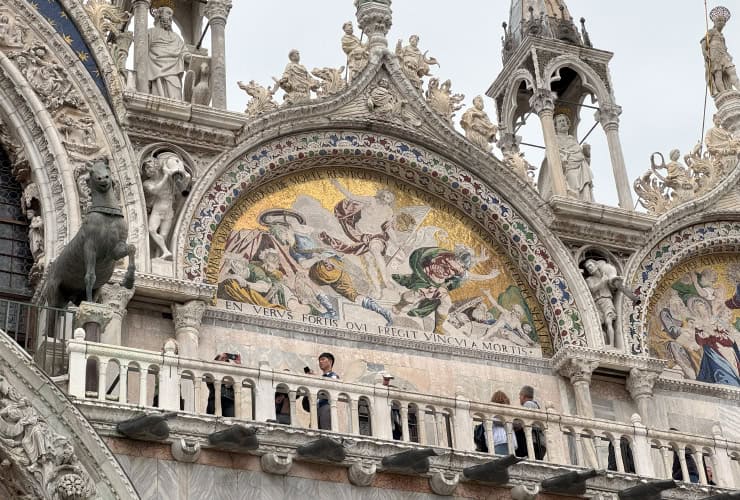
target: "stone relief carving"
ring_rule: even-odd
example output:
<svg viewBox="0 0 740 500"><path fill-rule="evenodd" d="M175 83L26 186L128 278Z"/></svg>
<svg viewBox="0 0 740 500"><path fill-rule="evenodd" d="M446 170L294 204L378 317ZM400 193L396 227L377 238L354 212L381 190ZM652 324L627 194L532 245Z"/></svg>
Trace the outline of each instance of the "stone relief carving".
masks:
<svg viewBox="0 0 740 500"><path fill-rule="evenodd" d="M98 138L95 129L95 123L94 119L88 116L84 116L77 118L69 114L61 114L57 119L58 129L63 136L62 140L67 150L89 156L93 155L101 149L101 146L97 144Z"/></svg>
<svg viewBox="0 0 740 500"><path fill-rule="evenodd" d="M159 251L158 257L167 260L172 260L172 254L166 242L173 224L175 215L175 210L182 198L186 197L189 192L191 175L186 169L182 158L176 153L169 151L160 152L145 160L142 165L144 181L143 186L149 212L148 227L150 236Z"/></svg>
<svg viewBox="0 0 740 500"><path fill-rule="evenodd" d="M352 81L366 66L369 60L369 52L367 44L363 44L359 38L353 34L353 23L349 21L344 23L342 28L344 32L341 41L343 51L346 55L347 59L348 77L348 83Z"/></svg>
<svg viewBox="0 0 740 500"><path fill-rule="evenodd" d="M719 6L711 10L710 17L714 25L707 32L700 42L702 51L705 61L705 75L712 97L727 90L740 89L735 66L727 48L724 36L722 32L731 15L727 8Z"/></svg>
<svg viewBox="0 0 740 500"><path fill-rule="evenodd" d="M307 69L300 62L300 52L294 49L289 52L289 62L286 66L280 79L273 78L279 87L285 92L284 99L285 104L290 105L302 103L311 99L311 91L316 91L319 86L319 82L312 78Z"/></svg>
<svg viewBox="0 0 740 500"><path fill-rule="evenodd" d="M684 164L680 160L680 151L676 148L669 153L669 160L667 164L662 154L657 151L650 156L651 168L634 181L633 187L638 195L638 201L649 213L660 214L678 205L700 197L715 187L720 180L736 166L740 152L740 139L736 139L731 133L720 126L717 115L714 116L714 125L705 136L706 149L702 152L702 144L698 143L689 154L684 156ZM660 157L660 164L656 163L656 157Z"/></svg>
<svg viewBox="0 0 740 500"><path fill-rule="evenodd" d="M596 304L602 326L606 334L606 344L614 347L614 324L617 317L614 302L614 296L617 286L617 281L623 281L622 277L617 276L616 268L605 261L588 259L584 263L584 267L587 273L586 282Z"/></svg>
<svg viewBox="0 0 740 500"><path fill-rule="evenodd" d="M463 114L460 124L464 131L467 139L485 151L492 152L492 144L496 139L496 135L498 130L497 126L492 123L484 109L484 102L482 96L476 96L473 100L473 107L467 109Z"/></svg>
<svg viewBox="0 0 740 500"><path fill-rule="evenodd" d="M391 90L389 82L387 78L380 78L374 88L370 91L367 103L368 109L374 114L384 118L391 119L395 118L417 127L421 125L421 121L414 113L407 109L407 102L399 97L395 92Z"/></svg>
<svg viewBox="0 0 740 500"><path fill-rule="evenodd" d="M12 12L5 10L0 10L0 47L13 48L23 48L26 32L17 22L17 18Z"/></svg>
<svg viewBox="0 0 740 500"><path fill-rule="evenodd" d="M274 95L279 87L277 83L272 87L264 87L260 85L253 80L248 83L237 82L239 88L245 91L251 98L247 105L245 112L249 118L253 118L265 113L278 109L278 105L274 100Z"/></svg>
<svg viewBox="0 0 740 500"><path fill-rule="evenodd" d="M34 498L43 498L65 500L93 498L95 492L94 483L81 465L69 440L49 427L45 419L40 416L28 399L21 397L0 371L0 450L20 468L34 493Z"/></svg>
<svg viewBox="0 0 740 500"><path fill-rule="evenodd" d="M426 100L431 108L451 124L454 113L462 108L462 102L465 96L461 94L452 94L451 87L451 81L448 79L440 85L438 78L431 78L428 85L426 93Z"/></svg>
<svg viewBox="0 0 740 500"><path fill-rule="evenodd" d="M340 68L332 68L328 67L320 68L316 68L310 73L319 79L319 86L316 90L317 97L326 97L338 93L346 88L346 83L343 75L345 67L341 66Z"/></svg>
<svg viewBox="0 0 740 500"><path fill-rule="evenodd" d="M399 59L403 71L414 86L421 92L422 90L422 78L425 76L430 76L430 65L440 65L435 58L429 57L418 48L419 35L410 35L408 45L402 45L402 41L398 40L395 50L395 54Z"/></svg>
<svg viewBox="0 0 740 500"><path fill-rule="evenodd" d="M130 18L130 14L121 10L118 6L112 4L105 0L89 0L84 6L85 10L90 17L94 25L107 41L108 48L114 60L115 64L125 83L125 78L126 72L125 65L129 49L133 41L133 32L123 30L128 23Z"/></svg>

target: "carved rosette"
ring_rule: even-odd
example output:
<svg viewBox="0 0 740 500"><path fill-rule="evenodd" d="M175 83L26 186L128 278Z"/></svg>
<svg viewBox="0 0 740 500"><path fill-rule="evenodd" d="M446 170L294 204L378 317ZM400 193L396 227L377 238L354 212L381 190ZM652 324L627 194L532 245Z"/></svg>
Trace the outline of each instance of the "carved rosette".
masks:
<svg viewBox="0 0 740 500"><path fill-rule="evenodd" d="M632 368L627 379L626 387L633 399L637 400L641 397L652 396L654 386L660 375L660 373L656 371L647 370L636 368Z"/></svg>
<svg viewBox="0 0 740 500"><path fill-rule="evenodd" d="M193 300L182 304L173 304L172 308L174 324L176 330L187 328L197 329L200 327L203 314L205 312L206 304L204 301L197 300Z"/></svg>
<svg viewBox="0 0 740 500"><path fill-rule="evenodd" d="M369 49L376 47L387 47L387 41L386 36L392 24L392 12L390 6L390 0L360 0L356 2L357 8L356 14L359 28L369 37Z"/></svg>
<svg viewBox="0 0 740 500"><path fill-rule="evenodd" d="M555 107L555 102L557 98L557 94L549 89L536 89L529 101L530 107L534 110L536 114L540 115L548 112L553 114Z"/></svg>
<svg viewBox="0 0 740 500"><path fill-rule="evenodd" d="M598 367L599 361L595 359L578 357L574 358L568 358L558 369L559 374L569 379L573 385L583 382L590 384L593 371Z"/></svg>

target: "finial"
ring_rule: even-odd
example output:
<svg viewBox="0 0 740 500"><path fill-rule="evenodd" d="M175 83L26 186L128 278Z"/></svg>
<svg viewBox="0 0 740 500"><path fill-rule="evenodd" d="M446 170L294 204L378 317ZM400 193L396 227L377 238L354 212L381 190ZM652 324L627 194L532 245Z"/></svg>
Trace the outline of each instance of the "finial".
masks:
<svg viewBox="0 0 740 500"><path fill-rule="evenodd" d="M587 47L593 47L589 34L586 29L585 25L586 21L584 17L580 17L581 28L581 32L583 41L583 45Z"/></svg>
<svg viewBox="0 0 740 500"><path fill-rule="evenodd" d="M508 26L506 22L503 22L502 25L502 27L506 33L506 31Z"/></svg>
<svg viewBox="0 0 740 500"><path fill-rule="evenodd" d="M533 20L534 18L534 10L533 6L530 5L528 9L528 11L530 15L530 20Z"/></svg>
<svg viewBox="0 0 740 500"><path fill-rule="evenodd" d="M565 19L564 13L565 9L564 5L561 4L559 7L559 8L561 15L561 19Z"/></svg>

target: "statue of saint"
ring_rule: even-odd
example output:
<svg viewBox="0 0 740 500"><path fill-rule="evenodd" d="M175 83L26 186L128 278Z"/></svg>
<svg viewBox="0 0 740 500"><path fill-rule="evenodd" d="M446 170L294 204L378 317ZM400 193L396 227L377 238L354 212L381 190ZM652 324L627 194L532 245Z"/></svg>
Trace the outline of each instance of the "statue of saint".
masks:
<svg viewBox="0 0 740 500"><path fill-rule="evenodd" d="M137 68L137 70L144 71L147 76L150 94L179 100L183 100L182 83L181 79L185 69L185 59L190 56L185 51L185 44L182 38L172 30L172 23L173 11L168 7L160 7L154 11L154 26L148 30L148 58L144 68Z"/></svg>
<svg viewBox="0 0 740 500"><path fill-rule="evenodd" d="M567 196L589 202L593 202L593 177L590 165L590 148L588 144L580 145L574 136L569 133L571 122L568 116L564 114L558 114L554 118L558 147L562 166L566 182Z"/></svg>
<svg viewBox="0 0 740 500"><path fill-rule="evenodd" d="M709 13L714 25L700 42L705 61L707 83L713 96L727 90L739 89L740 85L732 58L728 52L724 36L722 31L730 17L730 12L724 7L716 7Z"/></svg>
<svg viewBox="0 0 740 500"><path fill-rule="evenodd" d="M416 34L409 37L409 44L405 46L402 45L402 41L398 40L395 50L396 55L399 59L404 72L414 86L420 91L422 90L422 77L430 75L430 65L438 64L437 60L432 57L427 57L426 52L422 53L418 47L419 38Z"/></svg>
<svg viewBox="0 0 740 500"><path fill-rule="evenodd" d="M294 49L289 52L289 62L286 66L282 76L279 80L275 79L280 88L285 92L284 99L287 104L296 104L310 100L312 90L317 90L320 84L311 76L306 68L300 62L300 54L298 50Z"/></svg>
<svg viewBox="0 0 740 500"><path fill-rule="evenodd" d="M341 39L342 49L347 57L347 66L349 70L349 83L362 71L367 64L369 59L369 54L367 46L361 42L359 38L353 34L353 27L352 23L348 21L343 24L343 28L344 34Z"/></svg>
<svg viewBox="0 0 740 500"><path fill-rule="evenodd" d="M498 128L490 120L487 114L484 110L484 102L482 96L478 96L473 99L473 107L467 109L464 113L461 119L460 124L465 132L467 139L482 149L488 152L492 151L492 143L495 139Z"/></svg>
<svg viewBox="0 0 740 500"><path fill-rule="evenodd" d="M614 347L614 323L617 317L614 303L615 281L622 279L616 275L616 269L605 261L588 259L584 263L584 267L587 273L586 282L591 292L598 310L600 319L606 334L606 344Z"/></svg>

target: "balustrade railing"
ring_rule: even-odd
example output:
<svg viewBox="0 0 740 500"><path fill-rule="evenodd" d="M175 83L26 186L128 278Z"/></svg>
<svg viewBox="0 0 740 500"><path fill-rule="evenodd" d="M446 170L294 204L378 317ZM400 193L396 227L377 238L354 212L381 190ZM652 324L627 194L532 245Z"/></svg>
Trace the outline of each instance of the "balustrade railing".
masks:
<svg viewBox="0 0 740 500"><path fill-rule="evenodd" d="M283 371L275 371L264 361L257 367L179 357L169 345L160 353L125 347L86 342L82 331L78 330L69 344L69 394L82 399L110 400L141 407L153 407L264 422L268 421L301 427L324 429L340 433L362 435L472 452L481 449L481 433L488 453L513 453L533 460L610 470L614 472L659 478L681 477L684 481L728 487L740 487L740 443L724 439L718 426L709 437L644 427L638 415L634 415L630 424L556 413L552 407L536 410L521 407L471 401L462 396L451 397L422 394L380 384L369 385Z"/></svg>

